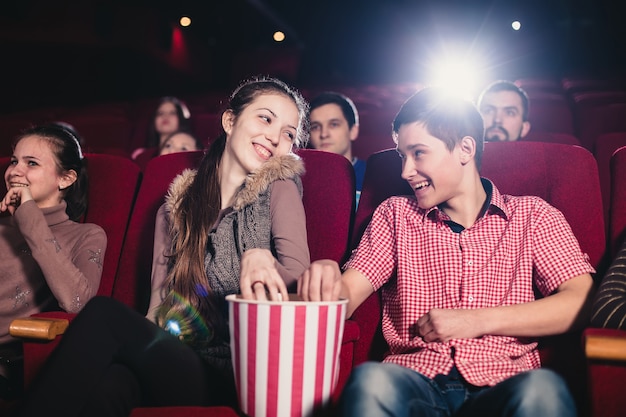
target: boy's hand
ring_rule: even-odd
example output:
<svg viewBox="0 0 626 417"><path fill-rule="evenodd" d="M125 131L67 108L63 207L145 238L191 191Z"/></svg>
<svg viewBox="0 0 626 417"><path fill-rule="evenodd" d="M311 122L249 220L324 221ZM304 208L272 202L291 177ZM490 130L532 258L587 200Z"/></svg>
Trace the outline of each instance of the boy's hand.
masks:
<svg viewBox="0 0 626 417"><path fill-rule="evenodd" d="M320 260L312 263L309 268L305 270L298 281L297 291L304 301L337 301L341 292L342 282L342 275L337 262L330 260Z"/></svg>
<svg viewBox="0 0 626 417"><path fill-rule="evenodd" d="M255 248L244 252L241 259L240 286L241 293L243 298L249 300L268 300L268 295L270 300L275 301L289 300L286 286L275 265L276 260L270 251L266 249Z"/></svg>
<svg viewBox="0 0 626 417"><path fill-rule="evenodd" d="M472 338L483 336L477 322L473 317L473 310L461 309L433 309L418 319L417 324L419 335L427 342L445 342L451 339Z"/></svg>

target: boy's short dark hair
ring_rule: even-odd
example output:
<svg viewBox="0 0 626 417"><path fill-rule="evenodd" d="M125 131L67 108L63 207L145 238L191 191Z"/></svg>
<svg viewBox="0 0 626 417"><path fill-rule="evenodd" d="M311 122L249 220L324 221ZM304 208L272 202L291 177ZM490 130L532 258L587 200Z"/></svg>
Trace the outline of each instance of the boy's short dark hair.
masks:
<svg viewBox="0 0 626 417"><path fill-rule="evenodd" d="M443 141L449 150L453 150L463 137L468 136L472 137L476 143L476 149L475 160L477 168L480 168L484 144L484 127L482 117L474 104L450 93L443 89L434 87L428 87L419 91L406 100L393 120L392 127L394 139L397 143L397 135L402 125L419 122L423 124L429 134Z"/></svg>
<svg viewBox="0 0 626 417"><path fill-rule="evenodd" d="M486 94L491 93L495 93L503 91L509 91L514 92L519 95L522 102L522 115L523 121L528 121L529 110L530 102L528 95L525 90L524 90L513 82L505 80L498 80L488 85L481 93L477 101L479 109L483 99Z"/></svg>
<svg viewBox="0 0 626 417"><path fill-rule="evenodd" d="M359 116L356 107L351 99L344 95L336 92L323 92L311 100L310 105L310 112L317 108L327 104L337 104L341 109L345 119L347 120L349 128L351 128L355 125L359 125Z"/></svg>

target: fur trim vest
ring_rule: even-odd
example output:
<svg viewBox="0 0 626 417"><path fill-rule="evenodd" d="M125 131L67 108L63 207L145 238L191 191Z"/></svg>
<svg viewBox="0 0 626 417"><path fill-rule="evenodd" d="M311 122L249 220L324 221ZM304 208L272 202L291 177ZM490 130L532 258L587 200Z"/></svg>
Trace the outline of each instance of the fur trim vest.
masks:
<svg viewBox="0 0 626 417"><path fill-rule="evenodd" d="M222 300L227 295L239 292L240 259L243 252L251 248L263 248L273 250L271 235L270 208L271 184L278 180L291 180L295 182L302 196L302 184L299 176L304 172L304 166L300 158L292 154L271 158L258 170L248 175L244 183L236 194L231 212L227 213L210 235L205 253L205 269L210 287L214 295ZM196 174L196 170L186 170L173 181L166 197L166 206L171 226L170 235L174 237L180 228L181 219L176 204L182 194L188 189Z"/></svg>
<svg viewBox="0 0 626 417"><path fill-rule="evenodd" d="M252 248L262 248L269 249L276 255L272 244L270 210L271 184L279 180L290 180L295 182L302 197L302 184L299 176L304 172L304 166L300 158L293 154L271 158L258 170L248 175L244 183L236 194L232 210L225 214L215 229L210 232L204 259L205 269L213 300L222 312L222 324L213 329L214 333L210 344L202 347L197 346L194 350L210 364L223 372L226 377L232 378L232 373L227 320L228 315L225 295L240 293L239 279L241 254L246 250ZM185 170L172 183L166 197L166 211L168 215L170 227L170 235L173 239L180 229L181 219L178 210L177 201L189 187L196 175L196 170Z"/></svg>

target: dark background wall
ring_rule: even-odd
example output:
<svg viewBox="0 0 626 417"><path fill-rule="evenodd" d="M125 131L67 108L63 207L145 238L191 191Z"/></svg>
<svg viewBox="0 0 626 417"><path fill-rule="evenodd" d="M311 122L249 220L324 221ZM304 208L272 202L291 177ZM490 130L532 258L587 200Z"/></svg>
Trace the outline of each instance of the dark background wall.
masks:
<svg viewBox="0 0 626 417"><path fill-rule="evenodd" d="M6 113L51 105L65 105L193 93L212 90L229 90L242 78L259 73L267 73L281 77L299 87L342 84L359 85L407 82L427 82L434 62L443 55L455 53L463 55L483 72L485 78L559 77L582 74L600 77L624 74L626 55L626 31L621 21L623 2L611 0L489 0L223 0L152 0L109 1L89 0L23 0L0 5L0 48L2 59L0 113ZM192 26L183 29L176 24L182 14L192 16ZM270 38L275 30L283 30L288 37L280 45ZM513 31L510 25L516 18L522 22L522 31Z"/></svg>

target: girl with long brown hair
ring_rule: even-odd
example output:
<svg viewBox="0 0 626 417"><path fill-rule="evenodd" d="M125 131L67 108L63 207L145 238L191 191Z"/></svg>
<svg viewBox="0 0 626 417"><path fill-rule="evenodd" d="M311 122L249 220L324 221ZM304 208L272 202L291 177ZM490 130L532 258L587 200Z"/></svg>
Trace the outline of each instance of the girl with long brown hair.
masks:
<svg viewBox="0 0 626 417"><path fill-rule="evenodd" d="M236 405L228 339L226 295L236 293L251 299L286 299L289 289L310 263L299 174L303 172L302 161L291 151L305 141L308 106L300 94L279 80L261 77L244 83L232 94L229 105L222 117L223 135L213 143L196 170L188 170L175 179L157 216L150 307L146 318L109 298L96 297L75 319L26 400L20 415L88 415L127 416L134 406L194 405Z"/></svg>

